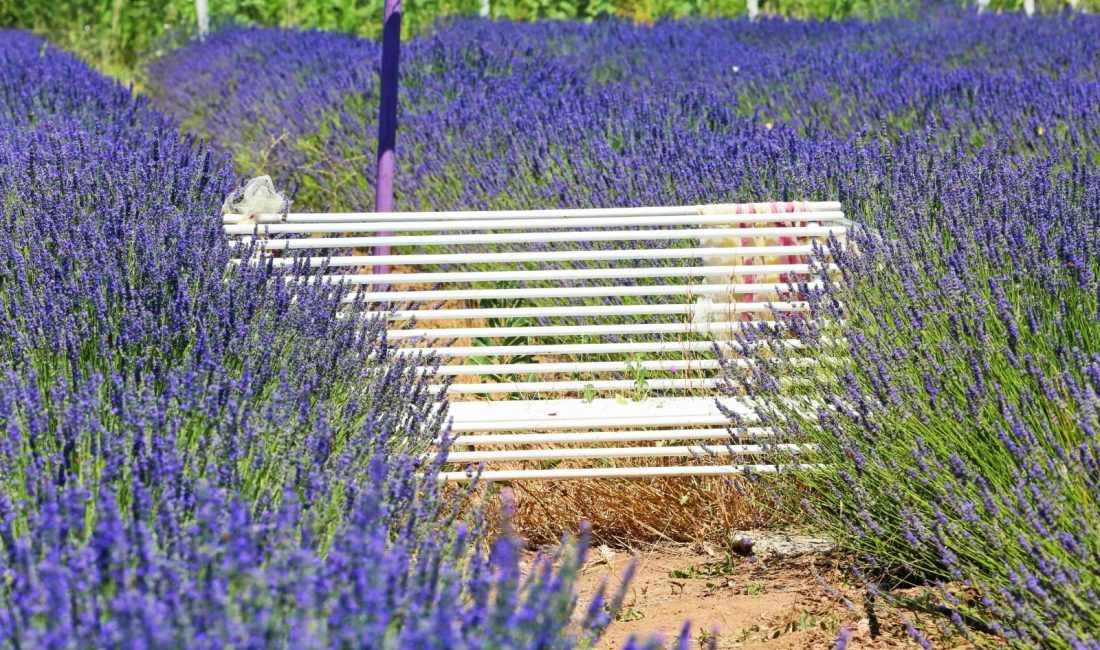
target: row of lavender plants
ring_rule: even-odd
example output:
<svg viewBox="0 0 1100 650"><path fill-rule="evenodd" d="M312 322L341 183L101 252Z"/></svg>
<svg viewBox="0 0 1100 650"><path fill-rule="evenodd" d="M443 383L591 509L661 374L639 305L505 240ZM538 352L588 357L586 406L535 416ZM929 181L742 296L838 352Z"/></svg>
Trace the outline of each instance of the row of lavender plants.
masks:
<svg viewBox="0 0 1100 650"><path fill-rule="evenodd" d="M1016 152L1041 154L1100 148L1092 124L1099 118L1097 61L1100 23L1090 17L1041 19L941 11L921 21L810 23L794 21L680 21L639 28L624 22L520 24L463 20L404 46L397 197L403 209L467 209L564 205L649 204L685 201L753 200L772 191L829 194L849 174L808 170L800 165L820 166L820 147L847 145L867 133L892 141L908 132L926 130L940 143L959 141L977 148L996 138ZM364 208L372 205L378 48L374 42L321 32L239 28L216 34L204 44L183 48L152 66L147 85L162 107L234 155L240 169L301 179L300 204L311 210ZM791 159L785 166L759 168L758 157Z"/></svg>
<svg viewBox="0 0 1100 650"><path fill-rule="evenodd" d="M0 32L0 461L0 648L523 648L568 648L593 642L616 608L600 595L576 612L574 582L584 545L568 545L556 556L523 560L519 540L507 534L491 539L477 505L443 494L433 477L439 465L421 461L447 410L409 359L391 356L379 323L336 319L337 299L327 292L281 282L277 271L259 263L234 264L220 227L219 205L236 181L227 159L179 132L171 119L70 56L23 32Z"/></svg>
<svg viewBox="0 0 1100 650"><path fill-rule="evenodd" d="M854 551L862 575L881 594L899 585L927 588L907 606L944 615L975 642L994 634L1019 647L1098 647L1100 529L1098 450L1100 217L1097 124L1100 114L1100 20L1082 15L1035 19L945 10L911 21L833 23L690 21L641 28L623 23L519 25L463 20L406 46L397 198L403 209L642 205L775 199L839 199L862 226L853 237L849 254L837 258L845 280L812 297L820 323L845 323L842 333L791 320L788 327L822 358L849 359L836 370L819 365L795 409L776 413L778 422L796 423L809 411L818 423L790 432L821 444L828 470L807 476L813 498L796 506ZM371 206L376 45L356 39L312 32L237 29L185 48L151 68L151 89L166 108L233 153L240 168L298 178L308 209L360 209ZM730 377L742 389L768 393L770 363L750 382Z"/></svg>

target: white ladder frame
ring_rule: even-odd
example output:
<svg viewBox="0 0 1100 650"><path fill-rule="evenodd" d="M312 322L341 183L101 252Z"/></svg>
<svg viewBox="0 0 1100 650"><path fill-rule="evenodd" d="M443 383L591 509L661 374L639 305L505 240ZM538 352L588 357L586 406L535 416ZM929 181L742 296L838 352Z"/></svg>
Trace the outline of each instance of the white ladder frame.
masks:
<svg viewBox="0 0 1100 650"><path fill-rule="evenodd" d="M819 286L811 277L810 254L832 237L843 239L850 224L837 202L787 202L634 208L386 213L304 213L223 216L224 229L235 248L257 243L264 251L308 251L304 257L266 259L277 266L300 264L336 270L381 265L424 266L494 264L494 270L337 273L308 278L307 282L337 283L349 293L343 299L386 319L398 355L418 355L431 348L444 362L437 376L480 380L449 385L449 396L512 395L520 399L497 401L451 399L449 409L452 446L448 461L467 469L441 472L441 481L506 480L702 476L805 470L811 465L764 463L760 457L777 452L793 455L806 448L770 442L775 432L759 423L749 400L717 396L719 360L713 357L715 337L731 352L741 349L731 338L751 318L781 312L807 312L807 302L790 298L804 288ZM691 374L645 381L642 401L579 396L583 392L631 391L638 380L611 376L633 362L635 371ZM583 458L605 465L593 467L494 469L492 463L518 461L539 462ZM476 307L450 304L430 309L432 302L494 299L512 301L581 299L585 304L540 304ZM384 244L411 247L441 247L441 251L373 256L347 250ZM471 325L469 319L570 318L571 324ZM605 461L630 458L679 459L676 464L616 467ZM609 263L617 266L596 268L546 268L547 263ZM733 429L719 404L742 416L743 426ZM454 343L466 339L488 340L522 338L489 345ZM541 286L498 288L497 282L536 282ZM532 362L500 362L499 357L536 357ZM580 372L597 378L546 379ZM598 317L617 317L628 322L592 323ZM730 359L733 366L752 367L751 359ZM786 263L753 263L777 255ZM622 248L590 248L595 241ZM475 358L490 359L488 363L462 363ZM641 352L658 357L638 361ZM729 463L701 464L702 458Z"/></svg>

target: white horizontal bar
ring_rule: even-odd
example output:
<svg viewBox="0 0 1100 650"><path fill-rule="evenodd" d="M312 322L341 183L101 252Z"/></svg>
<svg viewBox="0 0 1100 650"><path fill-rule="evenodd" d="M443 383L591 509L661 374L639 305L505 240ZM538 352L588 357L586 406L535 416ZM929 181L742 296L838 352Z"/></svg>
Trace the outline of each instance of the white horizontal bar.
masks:
<svg viewBox="0 0 1100 650"><path fill-rule="evenodd" d="M728 303L712 303L708 306L694 303L665 304L661 303L650 303L635 305L590 305L568 306L555 305L540 307L464 308L444 308L421 310L367 311L358 312L359 316L370 317L385 315L394 321L414 319L420 321L489 318L546 317L634 316L641 315L658 315L731 314L771 312L770 305L775 311L790 312L802 312L810 310L808 302L789 302L759 303L734 302Z"/></svg>
<svg viewBox="0 0 1100 650"><path fill-rule="evenodd" d="M305 281L349 284L353 285L367 284L455 283L514 281L531 281L652 278L691 277L695 278L755 275L809 274L812 270L809 264L698 266L676 267L667 266L611 268L607 269L571 269L425 272L374 274L355 274L308 276ZM830 265L829 270L834 272L838 267Z"/></svg>
<svg viewBox="0 0 1100 650"><path fill-rule="evenodd" d="M450 430L455 433L486 433L494 431L506 431L510 432L573 429L590 429L610 427L625 427L654 426L684 427L730 425L729 418L721 414L681 415L638 417L597 417L556 421L551 419L532 421L483 421L454 423ZM758 422L760 418L753 416L742 416L746 422Z"/></svg>
<svg viewBox="0 0 1100 650"><path fill-rule="evenodd" d="M447 463L473 463L501 461L532 460L602 459L616 458L721 457L735 455L761 455L776 452L783 453L798 454L808 450L806 446L795 444L777 444L775 445L711 445L618 447L588 448L525 449L458 452L450 452L447 457ZM435 459L436 454L432 454L427 457L430 461Z"/></svg>
<svg viewBox="0 0 1100 650"><path fill-rule="evenodd" d="M447 388L448 395L496 395L500 394L521 395L537 393L555 393L578 394L589 389L603 393L614 390L626 392L644 390L646 394L653 393L685 392L690 395L692 391L707 391L713 394L713 390L721 384L723 378L687 377L679 378L647 378L641 386L633 379L604 379L518 382L493 382L453 384ZM785 387L813 385L813 380L800 377L782 377L777 380L781 386ZM432 385L429 389L439 392L443 385ZM750 377L744 381L751 381Z"/></svg>
<svg viewBox="0 0 1100 650"><path fill-rule="evenodd" d="M440 376L510 375L525 374L545 374L618 371L625 371L626 365L624 361L610 361L582 362L572 361L559 363L476 364L452 365L426 369L431 373ZM647 371L661 371L684 372L699 370L712 370L722 367L717 359L691 359L671 359L645 360L634 363ZM746 362L750 360L736 359L728 362Z"/></svg>
<svg viewBox="0 0 1100 650"><path fill-rule="evenodd" d="M456 422L478 421L513 421L517 419L537 420L551 418L562 420L574 418L586 419L607 414L643 417L679 414L720 413L714 398L673 397L646 400L642 402L625 402L609 398L597 399L589 402L578 399L547 399L523 401L519 400L494 402L478 401L464 401L452 402L449 407L450 414ZM722 400L723 405L739 413L752 413L756 401L746 398L728 398Z"/></svg>
<svg viewBox="0 0 1100 650"><path fill-rule="evenodd" d="M709 257L732 257L786 255L810 255L815 247L808 245L771 245L760 246L619 249L607 250L519 251L500 251L476 253L402 254L373 256L369 255L348 255L252 259L253 263L271 263L276 266L292 266L297 263L317 267L327 264L331 267L363 267L401 264L414 266L488 263L495 264L533 262L554 262L674 259L699 259Z"/></svg>
<svg viewBox="0 0 1100 650"><path fill-rule="evenodd" d="M530 337L565 336L578 337L647 334L699 334L706 335L736 332L751 327L778 327L780 323L773 321L749 321L751 322L681 323L634 323L614 324L495 327L403 329L390 330L387 335L390 340L395 341L415 339L434 340L448 340L458 338L493 338L517 336Z"/></svg>
<svg viewBox="0 0 1100 650"><path fill-rule="evenodd" d="M728 428L655 429L619 431L589 431L585 432L504 434L500 433L459 435L452 438L452 447L465 446L522 445L541 444L569 444L660 441L707 440L715 439L738 440L746 438L767 438L776 436L779 432L769 427L742 427L733 430L733 435Z"/></svg>
<svg viewBox="0 0 1100 650"><path fill-rule="evenodd" d="M619 390L632 390L637 387L634 380L624 379L620 380L577 380L530 382L500 382L452 384L448 389L448 394L509 394L575 392L583 391L589 388L596 391ZM646 379L645 390L652 391L691 390L709 390L717 386L720 380L716 378L673 378L669 379Z"/></svg>
<svg viewBox="0 0 1100 650"><path fill-rule="evenodd" d="M602 431L555 433L460 435L452 438L452 446L476 446L548 444L572 444L618 442L663 441L692 440L760 438L773 437L778 433L775 429L764 427L743 427L732 430L725 428L668 429L654 429L623 431Z"/></svg>
<svg viewBox="0 0 1100 650"><path fill-rule="evenodd" d="M458 211L403 212L383 213L358 212L340 213L290 213L286 215L265 213L257 216L260 223L328 223L366 221L443 220L508 219L564 218L647 216L678 215L728 212L733 215L746 204L706 204L699 205L640 207L539 209L535 210ZM833 211L842 209L841 203L834 201L818 202L797 202L804 211ZM753 204L757 215L775 214L800 215L806 212L773 212L767 202ZM225 215L222 221L226 223L237 223L242 215ZM786 202L778 202L776 207L785 208Z"/></svg>
<svg viewBox="0 0 1100 650"><path fill-rule="evenodd" d="M261 248L267 250L341 248L369 247L386 245L393 246L446 246L480 244L576 242L613 242L702 239L707 238L729 239L751 237L826 237L830 235L843 236L848 228L844 226L829 227L786 227L722 229L697 229L693 228L650 230L600 231L550 231L530 233L494 233L431 235L408 235L287 239L274 239L259 241ZM249 244L249 238L243 238L238 242L230 242L231 246Z"/></svg>
<svg viewBox="0 0 1100 650"><path fill-rule="evenodd" d="M578 361L506 364L473 364L434 366L422 368L424 372L438 376L466 376L534 374L538 375L592 372L625 371L627 360L583 362ZM661 371L681 373L717 369L722 367L722 362L716 359L690 358L631 361L647 371ZM815 358L786 359L784 363L799 367L817 366L821 361ZM758 361L751 359L728 359L724 362L729 366L740 368L748 368L756 366Z"/></svg>
<svg viewBox="0 0 1100 650"><path fill-rule="evenodd" d="M734 294L795 293L800 291L800 283L773 282L767 283L701 284L693 285L612 285L571 287L567 286L501 289L451 289L412 291L362 291L343 297L344 302L387 303L483 299L490 298L502 299L567 298L629 296L718 296ZM812 281L804 284L808 289L819 289L824 285L819 281Z"/></svg>
<svg viewBox="0 0 1100 650"><path fill-rule="evenodd" d="M332 223L272 223L260 225L246 224L231 224L223 226L227 235L307 234L314 233L419 232L475 231L480 230L522 230L531 231L548 229L589 228L605 229L616 228L750 224L769 223L842 221L846 216L840 211L823 212L779 213L760 215L735 215L731 214L651 216L629 216L605 218L593 217L567 219L555 218L543 219L481 220L473 219L429 221L367 221ZM788 229L795 226L781 226Z"/></svg>
<svg viewBox="0 0 1100 650"><path fill-rule="evenodd" d="M711 341L647 342L633 342L565 344L537 344L490 346L448 346L436 348L412 347L403 347L392 350L395 355L413 355L422 354L429 351L439 357L542 355L630 353L674 353L712 351L714 346ZM718 346L734 351L741 351L743 346L733 341L720 341ZM790 348L802 348L803 344L795 339L781 341L783 345ZM767 345L775 345L777 341L768 341Z"/></svg>
<svg viewBox="0 0 1100 650"><path fill-rule="evenodd" d="M568 480L614 478L649 478L699 476L723 476L737 474L767 474L778 473L781 469L774 465L706 465L704 466L646 467L572 468L540 470L493 470L465 472L443 472L438 475L438 480L450 482L455 481L467 482L475 479L483 481L542 480ZM782 472L820 469L822 465L812 464L783 465Z"/></svg>

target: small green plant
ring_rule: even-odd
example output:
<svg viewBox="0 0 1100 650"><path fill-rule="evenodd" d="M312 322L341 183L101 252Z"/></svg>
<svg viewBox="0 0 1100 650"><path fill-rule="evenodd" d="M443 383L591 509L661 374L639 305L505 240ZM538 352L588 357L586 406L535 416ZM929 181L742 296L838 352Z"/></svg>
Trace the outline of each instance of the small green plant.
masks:
<svg viewBox="0 0 1100 650"><path fill-rule="evenodd" d="M615 616L615 620L621 622L630 622L640 620L645 618L645 614L640 610L630 607L626 607L619 611Z"/></svg>
<svg viewBox="0 0 1100 650"><path fill-rule="evenodd" d="M669 572L668 577L676 579L696 579L702 577L704 577L695 565L689 565L688 567L681 569L675 569Z"/></svg>
<svg viewBox="0 0 1100 650"><path fill-rule="evenodd" d="M765 592L765 588L762 583L754 582L750 582L746 584L745 590L747 595L752 596L760 595Z"/></svg>
<svg viewBox="0 0 1100 650"><path fill-rule="evenodd" d="M649 395L648 371L644 365L643 360L641 355L636 355L626 362L626 370L633 380L634 388L632 399L637 402L644 401Z"/></svg>
<svg viewBox="0 0 1100 650"><path fill-rule="evenodd" d="M585 402L590 403L594 401L596 397L596 393L594 385L591 383L589 383L584 386L584 398Z"/></svg>
<svg viewBox="0 0 1100 650"><path fill-rule="evenodd" d="M716 647L718 639L718 635L712 631L710 631L700 628L698 635L699 648L705 648Z"/></svg>
<svg viewBox="0 0 1100 650"><path fill-rule="evenodd" d="M693 564L681 569L675 569L669 572L669 577L675 579L699 579L719 577L731 575L736 571L736 566L730 562L728 558L722 563L699 565Z"/></svg>
<svg viewBox="0 0 1100 650"><path fill-rule="evenodd" d="M814 616L806 609L802 609L798 621L791 623L786 631L790 632L807 630L817 627L818 623L818 619Z"/></svg>

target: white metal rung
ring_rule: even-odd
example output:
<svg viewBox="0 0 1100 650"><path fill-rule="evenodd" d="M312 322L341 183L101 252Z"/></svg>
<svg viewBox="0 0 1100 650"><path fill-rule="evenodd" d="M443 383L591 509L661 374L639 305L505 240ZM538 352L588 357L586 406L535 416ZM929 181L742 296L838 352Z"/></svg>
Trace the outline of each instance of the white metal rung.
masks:
<svg viewBox="0 0 1100 650"><path fill-rule="evenodd" d="M552 262L690 259L789 255L804 256L814 253L814 247L810 245L787 245L669 248L633 248L594 250L524 251L500 251L469 253L415 253L391 255L343 255L277 258L264 258L253 262L269 262L276 266L291 266L298 263L318 268L326 264L332 267L363 267L400 264L412 266L469 264L542 263ZM822 253L828 253L824 243L819 243Z"/></svg>
<svg viewBox="0 0 1100 650"><path fill-rule="evenodd" d="M811 273L811 267L807 264L777 264L770 265L702 266L672 267L667 266L645 267L629 267L609 269L568 269L485 271L423 272L376 274L351 274L310 276L305 279L309 282L325 282L357 285L361 284L470 283L474 282L589 280L596 278L601 280L618 279L675 278L720 278L730 276L779 276L784 275L805 276Z"/></svg>
<svg viewBox="0 0 1100 650"><path fill-rule="evenodd" d="M694 205L644 207L588 208L559 208L528 210L464 211L438 211L371 213L358 212L340 213L313 213L261 214L257 220L261 223L327 223L369 221L388 221L423 220L427 221L456 220L513 219L611 217L719 214L735 215L746 206L738 204L706 204ZM842 203L834 201L811 202L807 201L798 205L802 212L789 212L786 205L778 204L773 207L766 202L754 204L754 217L769 214L783 214L793 218L811 211L841 211ZM226 215L222 218L224 223L237 223L241 215Z"/></svg>
<svg viewBox="0 0 1100 650"><path fill-rule="evenodd" d="M602 218L595 217L566 219L556 218L545 219L481 220L474 219L426 221L367 221L332 223L271 223L258 225L246 224L228 224L222 227L229 235L392 232L432 232L491 230L521 230L532 231L550 229L583 228L599 228L604 229L642 227L721 225L800 222L811 223L844 220L843 211L816 212L746 215L689 215L620 217Z"/></svg>
<svg viewBox="0 0 1100 650"><path fill-rule="evenodd" d="M560 433L484 434L460 435L452 438L452 447L475 446L549 444L570 444L626 442L698 440L760 438L775 437L779 432L774 429L766 427L742 427L737 429L721 428L666 429L652 429L616 431L603 430Z"/></svg>
<svg viewBox="0 0 1100 650"><path fill-rule="evenodd" d="M586 325L538 326L406 329L389 330L388 337L394 341L422 338L426 340L447 340L459 338L538 337L571 337L661 334L698 334L702 335L727 334L749 328L763 328L774 329L781 324L774 321L754 321L756 322L676 323L637 323Z"/></svg>
<svg viewBox="0 0 1100 650"><path fill-rule="evenodd" d="M535 460L596 459L621 458L718 457L746 455L759 455L771 453L798 454L808 450L808 446L793 444L759 445L719 445L713 445L614 447L537 449L528 449L458 452L451 451L447 457L447 463L472 463L502 461ZM433 461L436 455L432 454L427 457Z"/></svg>
<svg viewBox="0 0 1100 650"><path fill-rule="evenodd" d="M399 303L433 301L485 299L509 299L610 297L619 296L722 296L738 294L759 294L772 293L780 295L797 294L803 289L814 290L822 288L822 282L812 281L801 285L797 283L752 283L642 286L632 285L612 285L571 287L565 286L504 289L461 289L441 290L357 292L344 297L344 302L383 303Z"/></svg>
<svg viewBox="0 0 1100 650"><path fill-rule="evenodd" d="M711 352L716 344L710 341L673 341L663 342L634 341L621 343L532 344L485 346L448 346L436 348L414 347L404 347L393 350L396 355L413 355L422 354L429 351L439 357L461 357L535 355L564 355L626 353L682 354L686 352ZM790 348L799 348L804 347L801 341L794 339L779 341L768 341L767 346L783 345ZM745 350L742 345L733 341L722 341L717 343L720 349L726 349L737 352Z"/></svg>
<svg viewBox="0 0 1100 650"><path fill-rule="evenodd" d="M800 312L809 310L809 303L797 301L793 302L780 301L769 303L737 302L721 302L704 305L693 303L647 303L631 305L583 305L571 306L551 305L535 307L461 308L381 311L363 311L358 314L369 317L386 314L391 320L402 320L415 319L419 321L488 318L519 318L523 317L542 318L608 316L667 315L693 315L697 313L724 315L778 311L783 312Z"/></svg>
<svg viewBox="0 0 1100 650"><path fill-rule="evenodd" d="M659 478L693 476L724 476L742 474L771 474L792 471L808 471L821 469L822 465L810 464L796 464L779 467L775 465L759 464L757 465L693 465L662 467L627 467L573 468L538 470L485 470L478 473L476 469L469 472L442 472L437 476L440 481L455 481L466 482L476 479L482 481L530 480L565 480L623 478Z"/></svg>
<svg viewBox="0 0 1100 650"><path fill-rule="evenodd" d="M547 231L531 233L491 233L432 235L409 235L283 239L272 239L260 242L265 250L344 248L369 247L384 245L395 246L449 246L481 244L608 242L709 239L724 239L770 237L827 237L831 235L842 237L848 231L845 226L817 227L727 228L721 229L692 228L647 230L601 231ZM239 244L249 243L251 238L243 236Z"/></svg>

